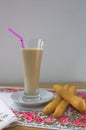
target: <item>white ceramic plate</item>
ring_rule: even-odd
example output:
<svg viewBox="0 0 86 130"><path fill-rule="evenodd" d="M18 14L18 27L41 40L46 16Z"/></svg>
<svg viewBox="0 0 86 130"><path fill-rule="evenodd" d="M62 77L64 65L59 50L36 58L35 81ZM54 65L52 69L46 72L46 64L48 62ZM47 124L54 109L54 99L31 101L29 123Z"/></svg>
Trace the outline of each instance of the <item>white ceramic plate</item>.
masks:
<svg viewBox="0 0 86 130"><path fill-rule="evenodd" d="M24 91L17 92L12 94L11 97L15 103L20 104L18 105L29 106L37 106L48 102L54 98L54 94L51 92L50 92L47 90L43 88L40 88L39 90L40 96L40 100L34 101L35 100L31 101L26 102L22 100L24 99L22 99L24 94Z"/></svg>

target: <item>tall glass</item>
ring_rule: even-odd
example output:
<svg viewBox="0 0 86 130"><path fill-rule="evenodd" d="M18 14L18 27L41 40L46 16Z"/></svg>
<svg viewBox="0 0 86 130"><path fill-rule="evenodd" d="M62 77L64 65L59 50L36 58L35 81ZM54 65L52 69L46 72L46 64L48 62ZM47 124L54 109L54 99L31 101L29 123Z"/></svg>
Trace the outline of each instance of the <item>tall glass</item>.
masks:
<svg viewBox="0 0 86 130"><path fill-rule="evenodd" d="M34 41L30 43L28 48L22 48L21 51L23 64L24 76L24 91L23 100L25 101L38 100L40 99L39 86L40 70L41 66L41 62L43 51L43 41L41 40L37 40L39 41L32 40Z"/></svg>

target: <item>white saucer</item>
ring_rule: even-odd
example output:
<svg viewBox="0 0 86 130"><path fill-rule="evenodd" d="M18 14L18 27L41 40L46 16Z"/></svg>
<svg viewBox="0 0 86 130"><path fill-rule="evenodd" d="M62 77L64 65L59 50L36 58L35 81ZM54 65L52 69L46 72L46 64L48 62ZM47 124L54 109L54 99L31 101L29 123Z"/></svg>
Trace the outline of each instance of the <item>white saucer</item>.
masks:
<svg viewBox="0 0 86 130"><path fill-rule="evenodd" d="M11 97L15 103L20 104L18 105L29 106L37 106L48 102L54 98L54 94L51 92L50 92L47 90L43 88L40 88L39 91L40 96L40 100L36 101L32 100L34 101L31 101L25 102L22 98L24 94L24 91L17 92L12 94Z"/></svg>

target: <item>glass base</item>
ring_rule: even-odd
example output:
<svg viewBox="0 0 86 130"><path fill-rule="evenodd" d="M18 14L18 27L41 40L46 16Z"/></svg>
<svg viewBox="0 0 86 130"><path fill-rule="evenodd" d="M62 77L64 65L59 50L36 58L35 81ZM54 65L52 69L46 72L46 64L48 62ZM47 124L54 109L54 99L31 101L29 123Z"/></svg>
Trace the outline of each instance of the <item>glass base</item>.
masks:
<svg viewBox="0 0 86 130"><path fill-rule="evenodd" d="M40 99L40 94L29 95L24 93L23 98L22 96L22 100L25 102L34 101L39 101Z"/></svg>

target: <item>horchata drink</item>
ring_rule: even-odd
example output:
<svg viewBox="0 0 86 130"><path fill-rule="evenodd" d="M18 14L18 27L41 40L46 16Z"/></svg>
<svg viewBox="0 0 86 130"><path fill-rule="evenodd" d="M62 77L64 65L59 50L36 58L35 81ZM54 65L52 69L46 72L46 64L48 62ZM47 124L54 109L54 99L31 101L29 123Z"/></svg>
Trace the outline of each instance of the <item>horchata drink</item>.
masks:
<svg viewBox="0 0 86 130"><path fill-rule="evenodd" d="M29 99L38 98L39 96L39 84L40 72L41 62L43 50L44 49L39 47L37 48L25 48L21 49L22 58L24 71L24 89L25 87L24 94L24 98Z"/></svg>

